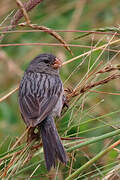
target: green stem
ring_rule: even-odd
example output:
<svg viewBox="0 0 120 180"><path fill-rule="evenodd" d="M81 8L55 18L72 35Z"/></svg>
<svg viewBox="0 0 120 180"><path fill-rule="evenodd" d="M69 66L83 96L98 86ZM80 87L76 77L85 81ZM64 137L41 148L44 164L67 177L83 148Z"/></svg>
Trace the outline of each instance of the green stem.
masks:
<svg viewBox="0 0 120 180"><path fill-rule="evenodd" d="M65 179L66 180L71 180L75 177L79 175L81 172L87 168L101 157L110 151L115 147L120 144L120 140L119 140L104 150L102 151L97 155L90 160L85 164L82 166L77 170ZM116 135L116 132L117 134L120 133L120 130L117 130L111 134ZM109 138L111 135L110 133L107 133L107 135L110 134ZM103 136L105 136L104 134Z"/></svg>
<svg viewBox="0 0 120 180"><path fill-rule="evenodd" d="M97 142L101 140L103 140L107 138L112 137L120 133L120 129L114 131L113 132L107 133L103 135L99 136L95 138L92 138L92 139L85 142L79 144L75 146L68 148L67 151L70 152L74 150L78 149L84 146Z"/></svg>
<svg viewBox="0 0 120 180"><path fill-rule="evenodd" d="M4 158L3 157L9 154L11 154L20 150L24 148L25 144L23 144L19 146L12 150L10 150L4 153L0 154L0 158ZM1 160L2 159L0 159L0 160Z"/></svg>

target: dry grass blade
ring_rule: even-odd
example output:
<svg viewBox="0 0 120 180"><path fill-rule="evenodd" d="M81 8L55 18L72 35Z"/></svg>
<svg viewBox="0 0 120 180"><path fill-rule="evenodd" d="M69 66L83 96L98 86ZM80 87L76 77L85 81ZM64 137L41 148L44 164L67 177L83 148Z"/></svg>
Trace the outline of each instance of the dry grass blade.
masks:
<svg viewBox="0 0 120 180"><path fill-rule="evenodd" d="M63 63L63 65L65 65L72 62L85 56L89 55L94 52L102 49L107 47L109 45L116 44L114 43L119 43L120 41L120 39L116 39L118 40L111 41L109 44L105 44L96 48L94 48L91 50L77 56Z"/></svg>
<svg viewBox="0 0 120 180"><path fill-rule="evenodd" d="M6 21L14 12L16 10L12 10L3 20L0 24L0 29L4 28L2 26Z"/></svg>
<svg viewBox="0 0 120 180"><path fill-rule="evenodd" d="M89 83L91 84L85 85L85 86L80 89L82 90L78 90L78 87L76 91L71 91L69 92L68 90L67 100L70 101L72 97L74 97L84 93L87 91L90 91L90 89L96 87L100 85L103 85L115 79L116 79L120 78L120 74L115 74L111 75L104 79L94 83Z"/></svg>
<svg viewBox="0 0 120 180"><path fill-rule="evenodd" d="M24 6L20 0L16 0L16 2L18 6L21 10L23 13L25 19L28 25L29 23L30 25L30 20L26 10L24 7Z"/></svg>
<svg viewBox="0 0 120 180"><path fill-rule="evenodd" d="M4 44L0 44L0 47L8 47L11 46L9 47L16 46L35 46L33 45L37 46L35 45L42 46L59 46L57 47L66 46L64 44L56 43L41 43L38 42L34 43L19 43L9 44L11 43L7 44L9 43ZM94 48L94 46L88 46L80 44L66 44L67 46L74 47L88 48L89 49ZM113 52L120 53L120 50L115 49L111 49L107 48L103 51L108 51ZM44 32L46 32L45 30ZM102 47L101 49L103 49Z"/></svg>
<svg viewBox="0 0 120 180"><path fill-rule="evenodd" d="M33 151L29 151L29 153L27 152L30 147L33 147L31 146L35 143L34 142L33 140L30 144L26 144L26 146L21 150L17 152L15 152L8 157L12 156L10 160L10 161L6 167L3 172L2 177L6 177L8 175L8 171L9 171L10 167L12 167L12 169L10 173L9 173L8 180L10 176L11 178L11 175L13 175L19 167L18 168L20 162L23 167L24 165L24 164L28 162L32 157L33 154L30 153ZM29 128L27 128L27 129L22 135L16 142L11 149L12 151L19 143L20 145L21 141L27 132L28 132ZM3 160L8 156L8 155L4 157ZM25 157L23 156L26 156L25 161L23 158ZM21 161L22 159L24 160L22 161Z"/></svg>
<svg viewBox="0 0 120 180"><path fill-rule="evenodd" d="M80 91L80 86L78 89L78 87L73 91L72 91L68 89L66 89L67 95L67 99L69 102L71 98L75 96L79 96L77 95L82 94L86 92L87 91L91 91L89 90L100 85L106 84L107 83L111 81L112 80L120 78L120 74L115 74L111 75L104 79L100 81L86 85L84 85L81 89ZM99 73L103 73L115 70L119 70L119 65L115 66L117 67L111 67L113 66L107 67L104 68L104 69L97 72L96 73L96 74ZM3 101L19 89L19 86L16 87L16 88L11 91L6 95L1 98L0 97L0 102L2 102ZM96 71L95 70L94 70L92 74ZM102 63L101 61L99 65Z"/></svg>
<svg viewBox="0 0 120 180"><path fill-rule="evenodd" d="M24 9L28 12L30 11L40 3L44 0L36 0L32 1L34 0L29 0L29 1L23 4ZM18 23L20 19L24 16L23 11L23 9L19 9L14 16L11 22L11 25L15 27Z"/></svg>
<svg viewBox="0 0 120 180"><path fill-rule="evenodd" d="M120 35L119 32L120 32L119 27L106 27L106 28L100 28L90 32L88 32L86 31L86 32L84 30L85 34L82 35L77 37L73 39L76 40L85 37L93 33L97 32L98 33L100 32L103 33L103 34L107 32L108 35L109 33L111 34L114 35L114 33L116 33L116 35ZM111 32L112 32L112 33Z"/></svg>
<svg viewBox="0 0 120 180"><path fill-rule="evenodd" d="M119 170L120 172L120 165L118 165L113 168L115 169L113 169L107 173L105 177L101 179L104 180L115 180L120 179Z"/></svg>
<svg viewBox="0 0 120 180"><path fill-rule="evenodd" d="M5 177L6 176L9 169L9 168L18 160L16 159L19 154L21 154L21 152L24 152L24 148L22 151L16 152L14 154L8 155L1 159L1 160L5 160L4 159L9 157L12 156L12 157L9 163L5 169L4 168L3 177ZM21 136L15 143L12 147L11 150L13 150L20 142L21 144L21 141L24 137L28 131L29 129L28 127L26 130Z"/></svg>
<svg viewBox="0 0 120 180"><path fill-rule="evenodd" d="M105 84L111 81L112 80L120 78L120 74L114 74L112 75L111 75L104 79L100 81L87 85L80 90L80 93L83 93L87 91L92 88L97 87L97 86Z"/></svg>
<svg viewBox="0 0 120 180"><path fill-rule="evenodd" d="M17 163L20 159L24 153L25 153L28 148L26 145L21 151L19 155L20 156L16 156L18 155L18 153L14 153L9 163L6 168L5 168L3 173L3 177L7 176L9 169L11 166L15 165L15 163ZM8 180L11 176L11 174L12 176L17 169L17 166L15 166L11 171L11 172L8 177Z"/></svg>
<svg viewBox="0 0 120 180"><path fill-rule="evenodd" d="M66 30L62 29L54 29L55 32L61 32L72 33L70 32L79 33L86 32L91 33L98 34L102 35L100 34L107 35L114 35L115 33L115 37L116 36L120 35L120 33L116 33L102 32L91 31L89 30L90 31L82 30L68 29L69 30L64 29ZM4 32L2 33L12 33L27 32L39 32L43 30L12 30L10 31L6 32L8 31ZM11 26L7 26L7 27L6 26L2 26L1 28L0 26L0 30L7 28L8 27L9 28L11 28ZM2 24L4 23L3 21Z"/></svg>
<svg viewBox="0 0 120 180"><path fill-rule="evenodd" d="M73 54L71 50L66 42L58 33L53 30L49 28L44 26L40 26L36 24L29 24L29 26L26 22L24 23L20 23L19 26L27 26L27 25L31 28L35 30L43 30L41 31L46 32L55 38L61 43L62 43L65 48L71 53L72 56Z"/></svg>
<svg viewBox="0 0 120 180"><path fill-rule="evenodd" d="M8 154L2 158L0 158L0 163L5 160L9 158L14 155L14 152L10 154ZM20 151L16 152L16 155L19 155L21 153L21 149Z"/></svg>
<svg viewBox="0 0 120 180"><path fill-rule="evenodd" d="M75 93L78 89L81 89L79 88L86 85L88 79L92 76L96 74L96 72L101 65L103 64L103 61L99 61L101 62L96 66L98 67L94 68L95 69L91 72L86 74L86 76L82 84L79 85L75 88L74 89Z"/></svg>
<svg viewBox="0 0 120 180"><path fill-rule="evenodd" d="M31 179L37 170L40 166L40 163L34 170L28 179L29 180Z"/></svg>
<svg viewBox="0 0 120 180"><path fill-rule="evenodd" d="M26 129L26 130L16 142L12 147L11 150L13 150L21 141L28 131L29 131L30 127Z"/></svg>
<svg viewBox="0 0 120 180"><path fill-rule="evenodd" d="M7 175L7 173L10 167L15 163L17 155L17 153L14 153L14 154L11 159L8 165L6 165L8 166L4 168L4 171L2 177L8 176Z"/></svg>
<svg viewBox="0 0 120 180"><path fill-rule="evenodd" d="M110 72L116 70L120 70L120 65L118 65L114 66L110 64L109 66L105 67L105 68L100 70L100 71L97 72L97 74L101 73Z"/></svg>
<svg viewBox="0 0 120 180"><path fill-rule="evenodd" d="M32 27L34 29L39 29L44 31L45 32L46 32L54 37L60 42L64 45L64 46L71 54L72 56L73 54L71 50L63 38L57 33L49 28L48 28L44 26L40 26L34 25L30 26L32 25L29 26Z"/></svg>
<svg viewBox="0 0 120 180"><path fill-rule="evenodd" d="M26 3L22 4L23 3L19 0L16 0L16 2L19 8L20 8L16 13L13 18L11 22L11 26L8 27L4 30L3 29L3 33L5 31L8 31L14 28L15 28L18 23L18 22L21 18L21 17L25 16L24 17L26 21L27 22L19 24L19 26L26 26L26 25L31 28L37 30L43 30L41 31L46 32L57 39L58 41L62 43L67 50L71 53L72 56L73 54L71 50L64 39L56 32L53 30L51 30L51 29L44 26L39 26L36 24L30 24L30 20L28 15L27 12L29 11L42 1L43 0L30 0Z"/></svg>
<svg viewBox="0 0 120 180"><path fill-rule="evenodd" d="M99 61L101 62L96 66L98 67L94 68L94 70L92 72L88 73L84 76L84 80L82 84L77 85L77 87L76 87L71 91L70 92L66 90L68 92L67 99L69 102L72 96L73 97L77 95L79 95L79 93L78 93L81 87L85 87L89 78L94 75L96 74L96 72L98 69L103 63L103 61Z"/></svg>
<svg viewBox="0 0 120 180"><path fill-rule="evenodd" d="M93 92L101 94L113 95L117 95L120 96L120 93L114 93L101 91L91 90L89 90L89 92Z"/></svg>
<svg viewBox="0 0 120 180"><path fill-rule="evenodd" d="M4 96L1 98L0 97L0 102L4 101L6 99L20 88L19 87L18 85L17 87Z"/></svg>
<svg viewBox="0 0 120 180"><path fill-rule="evenodd" d="M35 1L31 0L28 0L28 2L25 2L22 7L25 7L21 9L21 8L18 10L17 11L13 17L11 21L10 26L7 26L4 30L3 28L3 32L11 30L16 27L16 26L21 18L27 13L25 12L29 12L30 11L40 3L44 0L33 0ZM4 39L3 33L0 37L0 41L2 41L3 37ZM21 1L18 1L18 3L19 5L23 3L19 3Z"/></svg>

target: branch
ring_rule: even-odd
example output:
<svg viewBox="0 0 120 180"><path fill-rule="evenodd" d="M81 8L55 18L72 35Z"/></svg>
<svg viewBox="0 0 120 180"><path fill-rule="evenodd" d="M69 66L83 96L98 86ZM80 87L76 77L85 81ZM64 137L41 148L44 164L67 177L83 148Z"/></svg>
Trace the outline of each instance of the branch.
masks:
<svg viewBox="0 0 120 180"><path fill-rule="evenodd" d="M77 89L74 91L68 89L64 90L67 92L67 97L68 103L70 101L72 97L78 96L80 94L86 93L85 92L90 90L91 89L100 85L103 85L115 79L116 79L120 78L120 74L114 74L112 75L111 75L104 79L94 83L89 83L91 84L86 85L79 90L80 89Z"/></svg>
<svg viewBox="0 0 120 180"><path fill-rule="evenodd" d="M24 9L28 12L30 11L44 0L29 0L29 1L23 4ZM11 21L10 25L13 27L14 26L15 27L18 23L20 19L24 16L23 10L21 9L17 10L17 11L14 16L12 20Z"/></svg>
<svg viewBox="0 0 120 180"><path fill-rule="evenodd" d="M97 87L97 86L105 84L112 80L120 78L120 74L115 74L111 75L106 78L102 80L88 85L84 87L80 90L80 93L84 93L92 88Z"/></svg>
<svg viewBox="0 0 120 180"><path fill-rule="evenodd" d="M23 26L27 27L26 26L31 28L35 30L43 30L41 31L46 32L57 39L58 41L62 43L65 48L71 53L72 56L73 54L71 50L64 39L56 32L53 30L51 30L51 29L44 26L40 26L36 24L32 24L30 23L30 19L27 13L29 11L32 9L42 1L43 0L30 0L26 3L22 4L23 3L19 0L16 0L16 2L19 8L20 8L16 13L11 21L10 26L9 26L4 30L2 31L4 32L9 31L16 27L16 26L21 18L24 16L26 22L25 23L21 23L17 26ZM3 33L0 38L0 40L2 40L4 36Z"/></svg>
<svg viewBox="0 0 120 180"><path fill-rule="evenodd" d="M27 24L26 22L24 23L19 24L19 26L27 26L35 30L43 30L41 31L45 32L49 34L55 38L61 43L62 43L65 48L71 53L72 56L73 54L71 50L64 39L56 32L53 30L49 28L44 26L40 26L36 24Z"/></svg>
<svg viewBox="0 0 120 180"><path fill-rule="evenodd" d="M4 32L9 31L16 27L16 26L21 18L24 16L23 9L21 9L17 10L17 11L13 17L10 23L10 26L8 26L2 31ZM43 1L44 0L28 0L28 2L24 3L23 6L26 11L27 12L31 11L33 8ZM3 33L0 37L0 41L2 41L4 37L4 35Z"/></svg>

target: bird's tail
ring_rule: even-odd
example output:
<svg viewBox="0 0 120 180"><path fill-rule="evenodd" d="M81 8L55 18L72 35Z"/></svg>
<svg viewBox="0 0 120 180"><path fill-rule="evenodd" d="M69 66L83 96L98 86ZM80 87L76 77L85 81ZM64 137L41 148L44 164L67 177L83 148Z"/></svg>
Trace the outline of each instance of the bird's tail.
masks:
<svg viewBox="0 0 120 180"><path fill-rule="evenodd" d="M40 123L42 140L43 144L44 154L47 170L49 171L53 165L55 168L56 159L59 159L62 163L66 164L67 160L67 158L66 153L62 144L59 136L55 125L54 120L51 116L47 117L42 123Z"/></svg>

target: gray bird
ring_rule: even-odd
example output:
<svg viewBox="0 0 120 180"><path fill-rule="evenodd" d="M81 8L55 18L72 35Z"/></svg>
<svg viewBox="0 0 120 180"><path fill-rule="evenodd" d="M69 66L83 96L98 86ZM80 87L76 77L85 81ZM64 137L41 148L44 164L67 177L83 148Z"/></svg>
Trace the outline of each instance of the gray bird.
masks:
<svg viewBox="0 0 120 180"><path fill-rule="evenodd" d="M42 139L44 154L47 170L49 171L53 165L55 168L56 160L59 159L62 163L66 164L67 160L67 158L66 153L62 144L55 125L54 121L54 117L59 116L61 112L64 102L63 102L65 98L64 96L64 92L62 83L59 74L59 68L61 67L62 63L59 59L54 56L54 55L45 53L47 54L41 54L31 61L31 62L26 70L22 79L20 83L19 94L19 99L20 111L23 119L27 126L31 128L31 136L33 135L34 137L34 130L37 126L40 131Z"/></svg>

